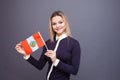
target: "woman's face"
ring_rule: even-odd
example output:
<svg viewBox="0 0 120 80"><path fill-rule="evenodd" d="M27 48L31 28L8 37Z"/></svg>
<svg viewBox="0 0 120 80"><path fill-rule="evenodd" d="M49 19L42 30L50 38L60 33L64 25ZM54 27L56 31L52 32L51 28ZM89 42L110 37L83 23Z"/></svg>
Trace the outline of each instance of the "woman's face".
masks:
<svg viewBox="0 0 120 80"><path fill-rule="evenodd" d="M55 16L54 18L53 16L51 23L52 21L52 27L54 32L56 32L58 36L62 34L62 32L63 34L66 28L65 23L61 16Z"/></svg>

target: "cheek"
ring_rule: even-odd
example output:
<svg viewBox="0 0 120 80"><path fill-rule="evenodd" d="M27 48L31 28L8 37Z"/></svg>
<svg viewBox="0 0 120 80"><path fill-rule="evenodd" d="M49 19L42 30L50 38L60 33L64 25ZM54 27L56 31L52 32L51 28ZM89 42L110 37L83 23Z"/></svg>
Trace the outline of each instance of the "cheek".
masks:
<svg viewBox="0 0 120 80"><path fill-rule="evenodd" d="M53 25L52 28L53 30L57 27Z"/></svg>
<svg viewBox="0 0 120 80"><path fill-rule="evenodd" d="M61 26L65 26L65 23L62 23Z"/></svg>
<svg viewBox="0 0 120 80"><path fill-rule="evenodd" d="M56 27L57 26L52 26L52 30L55 31Z"/></svg>

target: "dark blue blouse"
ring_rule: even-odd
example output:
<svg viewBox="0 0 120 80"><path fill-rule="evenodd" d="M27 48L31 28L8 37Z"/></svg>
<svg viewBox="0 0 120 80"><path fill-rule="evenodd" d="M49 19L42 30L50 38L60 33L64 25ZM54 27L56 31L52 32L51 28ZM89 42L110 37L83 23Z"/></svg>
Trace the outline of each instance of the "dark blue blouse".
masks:
<svg viewBox="0 0 120 80"><path fill-rule="evenodd" d="M68 37L63 39L62 39L59 44L58 48L56 52L57 57L60 61L56 67L54 66L53 70L50 76L50 79L48 80L70 80L70 74L76 75L78 71L80 62L80 57L81 51L80 46L78 41L70 37ZM52 64L51 59L44 55L45 51L46 53L46 49L44 46L42 54L39 60L37 60L31 56L30 57L27 61L31 63L33 65L40 70L45 66L45 65L47 61L49 65L48 68L48 73ZM47 46L49 50L54 50L55 46L57 42L58 41L51 42L49 39L46 43Z"/></svg>

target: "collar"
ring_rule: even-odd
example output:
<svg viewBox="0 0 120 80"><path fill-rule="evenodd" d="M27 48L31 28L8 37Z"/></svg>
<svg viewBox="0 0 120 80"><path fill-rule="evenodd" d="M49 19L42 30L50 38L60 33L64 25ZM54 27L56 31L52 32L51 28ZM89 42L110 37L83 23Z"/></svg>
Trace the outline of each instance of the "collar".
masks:
<svg viewBox="0 0 120 80"><path fill-rule="evenodd" d="M56 36L56 40L66 38L67 36L66 32L65 34L64 32L63 34L59 36L57 34Z"/></svg>

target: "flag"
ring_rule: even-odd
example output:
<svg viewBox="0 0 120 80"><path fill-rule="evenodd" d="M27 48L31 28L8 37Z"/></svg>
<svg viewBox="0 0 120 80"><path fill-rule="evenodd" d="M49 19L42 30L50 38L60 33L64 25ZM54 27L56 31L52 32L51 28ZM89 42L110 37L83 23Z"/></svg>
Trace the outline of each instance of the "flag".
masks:
<svg viewBox="0 0 120 80"><path fill-rule="evenodd" d="M21 42L21 45L25 51L27 55L28 55L40 48L45 45L45 43L40 33L38 32L35 33L26 39Z"/></svg>

